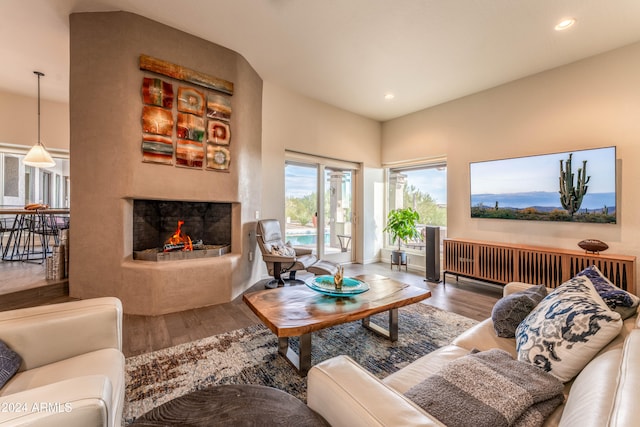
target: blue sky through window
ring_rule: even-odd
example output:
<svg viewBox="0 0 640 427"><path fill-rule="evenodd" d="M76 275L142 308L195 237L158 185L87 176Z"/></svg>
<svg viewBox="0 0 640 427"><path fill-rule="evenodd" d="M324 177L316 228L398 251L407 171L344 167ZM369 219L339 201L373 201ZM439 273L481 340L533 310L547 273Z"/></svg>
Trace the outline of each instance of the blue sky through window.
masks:
<svg viewBox="0 0 640 427"><path fill-rule="evenodd" d="M422 192L429 195L434 198L437 204L446 205L447 201L446 180L447 180L446 167L440 168L430 168L410 170L402 170L401 173L407 176L407 187L414 186Z"/></svg>
<svg viewBox="0 0 640 427"><path fill-rule="evenodd" d="M316 192L317 184L317 170L315 166L302 166L291 164L287 164L285 168L285 197L287 198L291 197L298 198L312 194Z"/></svg>

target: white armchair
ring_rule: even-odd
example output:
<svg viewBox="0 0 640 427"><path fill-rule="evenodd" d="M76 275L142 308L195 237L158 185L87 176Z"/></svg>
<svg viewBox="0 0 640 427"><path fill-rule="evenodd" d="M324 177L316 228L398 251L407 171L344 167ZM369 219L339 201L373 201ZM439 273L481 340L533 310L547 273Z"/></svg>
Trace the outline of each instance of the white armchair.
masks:
<svg viewBox="0 0 640 427"><path fill-rule="evenodd" d="M0 339L22 357L22 363L17 373L0 390L0 426L120 426L124 400L124 378L125 360L122 350L122 304L117 298L106 297L0 312Z"/></svg>

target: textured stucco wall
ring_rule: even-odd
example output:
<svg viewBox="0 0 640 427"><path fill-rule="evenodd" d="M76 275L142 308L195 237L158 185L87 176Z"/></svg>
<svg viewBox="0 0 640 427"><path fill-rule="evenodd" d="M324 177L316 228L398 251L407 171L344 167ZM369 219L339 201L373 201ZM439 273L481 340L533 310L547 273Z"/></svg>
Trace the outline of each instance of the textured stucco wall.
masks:
<svg viewBox="0 0 640 427"><path fill-rule="evenodd" d="M229 301L238 295L255 281L258 269L255 261L249 262L249 252L255 250L254 212L261 207L260 189L262 112L262 80L242 56L233 51L137 15L124 12L78 13L70 16L71 38L70 93L70 133L73 227L71 235L70 296L82 298L111 295L121 298L126 312L144 314L158 314ZM231 142L231 167L229 173L190 169L142 162L141 145L142 78L153 74L139 69L139 54L148 55L232 82L236 86L232 97ZM232 253L219 258L161 263L131 261L132 203L133 198L231 202L233 220ZM172 81L177 95L177 81Z"/></svg>

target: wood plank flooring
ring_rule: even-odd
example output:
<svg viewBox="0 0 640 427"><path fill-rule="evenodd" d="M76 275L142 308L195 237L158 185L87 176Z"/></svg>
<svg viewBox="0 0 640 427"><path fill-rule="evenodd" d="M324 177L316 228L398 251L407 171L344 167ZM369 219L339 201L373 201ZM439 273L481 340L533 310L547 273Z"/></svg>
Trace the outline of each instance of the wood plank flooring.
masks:
<svg viewBox="0 0 640 427"><path fill-rule="evenodd" d="M46 272L44 263L16 261L0 261L0 298L5 294L27 290L41 287L60 282L60 281L45 280Z"/></svg>
<svg viewBox="0 0 640 427"><path fill-rule="evenodd" d="M64 302L69 300L68 280L46 280L45 265L42 263L15 261L0 261L0 311L45 304Z"/></svg>
<svg viewBox="0 0 640 427"><path fill-rule="evenodd" d="M260 323L258 319L245 304L240 296L233 301L223 304L159 316L124 315L123 350L126 356L136 355L168 347ZM484 283L462 280L457 282L451 277L447 276L447 284L425 282L423 273L393 269L386 263L366 264L368 265L354 264L345 266L345 275L378 274L416 286L428 288L433 296L421 302L477 320L482 320L490 316L491 310L495 302L502 295L502 287ZM19 298L15 298L15 293L2 295L0 291L0 311L16 308L68 301L72 300L68 295L68 287L65 295L59 295L59 291L44 291L36 289L23 293ZM5 272L11 272L11 280L21 280L28 284L32 283L41 273L37 265L25 264L22 272L15 266L6 266L7 262L0 262L0 290L5 280ZM263 289L263 285L259 283L250 288L247 292Z"/></svg>

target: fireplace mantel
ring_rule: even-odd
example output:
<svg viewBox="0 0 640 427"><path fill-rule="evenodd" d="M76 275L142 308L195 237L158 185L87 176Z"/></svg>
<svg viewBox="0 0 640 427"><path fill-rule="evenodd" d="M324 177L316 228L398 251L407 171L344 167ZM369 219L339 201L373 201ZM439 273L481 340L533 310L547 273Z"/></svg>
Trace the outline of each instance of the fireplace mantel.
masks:
<svg viewBox="0 0 640 427"><path fill-rule="evenodd" d="M228 302L234 298L231 285L233 273L240 261L241 256L237 254L228 254L222 257L207 258L160 263L149 261L135 261L131 258L126 259L121 265L123 276L128 284L121 292L121 298L125 301L139 301L128 312L132 314L149 315L159 315Z"/></svg>

